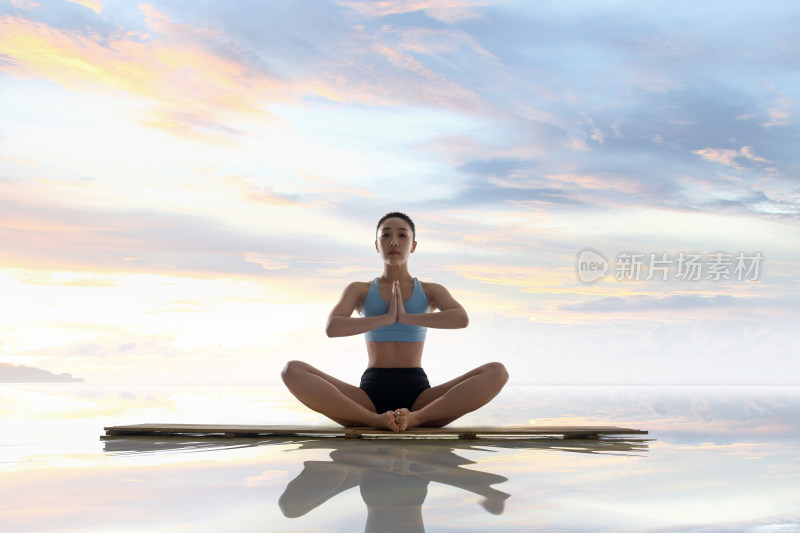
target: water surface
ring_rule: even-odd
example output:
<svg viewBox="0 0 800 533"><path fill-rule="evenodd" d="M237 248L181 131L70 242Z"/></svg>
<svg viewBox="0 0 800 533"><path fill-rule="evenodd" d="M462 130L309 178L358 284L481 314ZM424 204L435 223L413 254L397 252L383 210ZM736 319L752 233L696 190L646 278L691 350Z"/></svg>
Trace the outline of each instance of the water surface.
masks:
<svg viewBox="0 0 800 533"><path fill-rule="evenodd" d="M646 439L612 439L600 442L541 439L534 441L358 441L307 439L264 441L241 439L129 438L100 441L103 426L148 422L266 424L329 424L324 418L307 411L278 387L100 387L83 384L3 386L0 390L0 464L0 523L3 531L25 532L226 531L478 531L733 531L778 532L800 531L800 445L800 388L509 387L489 406L464 418L458 425L538 424L543 425L618 425L648 430Z"/></svg>

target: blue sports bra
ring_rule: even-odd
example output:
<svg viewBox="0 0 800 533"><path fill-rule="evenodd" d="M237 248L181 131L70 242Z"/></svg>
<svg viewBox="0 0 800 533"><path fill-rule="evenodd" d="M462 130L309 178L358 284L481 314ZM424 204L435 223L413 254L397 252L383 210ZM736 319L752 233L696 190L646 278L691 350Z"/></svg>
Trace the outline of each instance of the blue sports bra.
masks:
<svg viewBox="0 0 800 533"><path fill-rule="evenodd" d="M421 342L425 340L427 328L423 326L396 323L375 329L365 333L366 340L380 342L400 341L407 342ZM380 295L379 286L379 279L377 276L370 285L360 311L360 316L374 316L386 314L388 310L388 305ZM429 311L430 307L429 302L418 279L414 277L414 284L412 294L408 301L403 302L407 313L424 313Z"/></svg>

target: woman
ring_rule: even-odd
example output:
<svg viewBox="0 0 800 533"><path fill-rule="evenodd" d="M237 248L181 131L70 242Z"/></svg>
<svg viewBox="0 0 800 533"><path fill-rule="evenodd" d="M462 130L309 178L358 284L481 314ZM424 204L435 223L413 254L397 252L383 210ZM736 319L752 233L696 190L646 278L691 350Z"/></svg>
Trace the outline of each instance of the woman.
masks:
<svg viewBox="0 0 800 533"><path fill-rule="evenodd" d="M290 361L283 370L282 377L289 390L305 405L344 426L366 426L399 432L419 426L441 427L484 405L497 395L509 377L502 363L488 363L441 385L431 387L421 365L424 341L427 327L451 329L467 327L468 323L467 313L442 285L419 281L408 273L408 259L417 246L413 221L404 213L392 212L381 218L377 225L375 247L384 264L383 275L370 282L355 282L348 285L328 317L326 333L329 337L347 336L365 333L368 357L368 369L364 372L359 388L341 381L301 361ZM353 311L359 311L360 317L352 317Z"/></svg>

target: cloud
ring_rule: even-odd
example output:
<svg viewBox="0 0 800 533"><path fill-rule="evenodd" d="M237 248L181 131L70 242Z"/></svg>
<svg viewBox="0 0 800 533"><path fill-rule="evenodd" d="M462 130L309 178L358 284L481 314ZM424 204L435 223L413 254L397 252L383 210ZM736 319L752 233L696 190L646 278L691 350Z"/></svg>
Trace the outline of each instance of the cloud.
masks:
<svg viewBox="0 0 800 533"><path fill-rule="evenodd" d="M734 288L728 294L718 290L714 293L702 294L635 294L620 296L607 296L585 300L573 303L557 303L552 310L560 315L568 315L572 313L608 320L630 316L643 321L648 317L665 323L682 323L695 321L699 319L724 321L743 320L752 323L772 324L776 322L791 321L798 311L798 307L795 302L780 295L750 295Z"/></svg>
<svg viewBox="0 0 800 533"><path fill-rule="evenodd" d="M2 97L12 100L0 136L5 155L0 162L0 237L3 266L31 270L5 285L21 295L48 293L48 297L25 308L39 323L9 327L4 347L34 345L60 312L49 294L111 294L135 273L158 273L148 299L185 280L237 279L267 284L276 280L299 292L310 284L334 301L343 275L354 280L380 265L371 246L378 216L395 208L418 214L421 242L412 267L464 295L479 315L496 317L499 334L528 346L546 333L553 353L563 353L581 332L615 330L586 348L604 347L608 358L575 358L613 377L614 354L640 329L711 318L750 324L798 316L787 300L798 284L794 223L800 215L794 77L800 49L788 2L775 9L718 3L677 6L586 3L577 11L557 3L444 1L325 1L253 3L245 0L135 3L84 1L50 3L16 0L0 16ZM770 259L763 284L750 286L599 283L589 287L578 284L573 265L576 251L588 245L602 249L760 249ZM238 305L239 299L216 298L211 282L169 304L192 318L163 324L165 328L180 328L214 305ZM650 338L644 349L666 355L694 353L678 329ZM90 346L98 324L138 322L105 310L84 320L79 346ZM756 342L737 347L726 330L710 336L706 348L743 354ZM109 355L132 340L123 332L102 344ZM130 362L158 346L135 342ZM161 313L160 303L142 302L141 313ZM213 338L194 338L186 332L180 342L196 346ZM789 338L771 342L782 358ZM748 376L749 363L725 372ZM233 337L244 324L227 319ZM468 357L483 357L477 343Z"/></svg>
<svg viewBox="0 0 800 533"><path fill-rule="evenodd" d="M250 263L255 263L260 265L264 270L279 270L289 268L288 264L277 260L272 257L262 253L256 252L245 252L245 260Z"/></svg>
<svg viewBox="0 0 800 533"><path fill-rule="evenodd" d="M0 197L1 222L0 239L8 251L1 260L7 266L47 266L68 270L78 266L104 270L173 270L177 268L199 271L229 270L241 272L244 264L241 258L244 250L258 248L257 240L209 218L139 209L125 211L84 208L39 201L33 202L16 197ZM79 278L76 283L88 283L91 279Z"/></svg>
<svg viewBox="0 0 800 533"><path fill-rule="evenodd" d="M729 307L734 305L747 307L753 303L750 298L739 298L726 294L718 294L709 296L699 295L683 295L653 296L641 295L622 297L613 296L576 303L565 304L560 308L566 311L616 313L623 313L632 311L675 310L722 307Z"/></svg>
<svg viewBox="0 0 800 533"><path fill-rule="evenodd" d="M93 11L98 14L102 14L102 2L99 0L67 0L80 5L92 10Z"/></svg>
<svg viewBox="0 0 800 533"><path fill-rule="evenodd" d="M475 18L482 16L474 8L482 6L491 5L491 2L476 0L440 0L436 1L426 0L382 0L378 1L366 0L359 1L341 1L340 4L350 9L359 15L369 17L387 17L392 15L407 14L421 11L433 18L442 22L453 23Z"/></svg>
<svg viewBox="0 0 800 533"><path fill-rule="evenodd" d="M4 53L3 70L16 76L47 79L71 90L120 94L133 101L144 100L150 108L149 115L141 119L143 123L168 130L194 132L209 128L225 128L225 122L259 117L270 118L264 107L284 91L284 84L271 75L234 61L207 47L205 42L220 37L209 30L199 30L170 22L167 17L150 6L141 4L151 35L142 31L127 32L118 30L109 36L91 31L81 32L55 28L44 23L6 15L0 18L0 47Z"/></svg>
<svg viewBox="0 0 800 533"><path fill-rule="evenodd" d="M705 206L713 208L721 208L725 210L743 211L755 214L791 218L795 219L800 218L800 204L794 199L787 197L785 199L775 198L761 190L755 189L732 194L729 198L720 198L708 201Z"/></svg>
<svg viewBox="0 0 800 533"><path fill-rule="evenodd" d="M116 287L120 281L106 276L101 276L93 273L81 272L57 272L27 271L19 275L18 279L21 283L34 285L68 287Z"/></svg>
<svg viewBox="0 0 800 533"><path fill-rule="evenodd" d="M232 185L242 191L242 195L246 200L261 203L285 206L305 206L300 195L281 194L275 193L270 187L258 187L249 182L247 179L235 176L232 176L226 179Z"/></svg>
<svg viewBox="0 0 800 533"><path fill-rule="evenodd" d="M518 288L528 292L537 293L541 292L550 293L575 292L574 282L575 276L572 270L565 271L543 266L480 265L459 265L443 269L455 272L466 279L486 284Z"/></svg>
<svg viewBox="0 0 800 533"><path fill-rule="evenodd" d="M258 210L259 222L257 226L242 226L201 211L196 213L161 210L147 206L106 208L85 203L70 204L49 198L36 198L36 188L19 187L0 192L0 241L5 251L0 260L0 265L12 268L30 268L33 272L25 278L28 282L46 285L105 286L115 281L90 272L152 272L170 275L202 276L211 273L239 276L261 276L265 269L273 275L284 277L311 275L329 269L331 262L346 257L354 260L368 252L374 236L369 229L374 223L365 226L363 252L346 238L330 238L335 224L321 231L328 216L324 213L311 214L273 210L299 207L296 203L277 201ZM302 227L302 221L315 220L316 228ZM53 274L38 272L47 269L58 271Z"/></svg>
<svg viewBox="0 0 800 533"><path fill-rule="evenodd" d="M770 128L778 126L791 126L793 117L792 110L795 106L795 101L787 97L782 96L777 98L775 104L767 110L769 121L762 125L766 128Z"/></svg>
<svg viewBox="0 0 800 533"><path fill-rule="evenodd" d="M335 58L327 61L322 72L317 74L323 79L332 78L333 82L325 82L328 89L326 95L338 102L390 106L405 105L449 109L470 113L483 109L487 106L477 93L441 71L429 65L426 56L408 52L403 42L403 33L390 27L375 29L360 29L350 37L358 47L351 55L351 60L345 61Z"/></svg>
<svg viewBox="0 0 800 533"><path fill-rule="evenodd" d="M473 205L478 204L487 205L503 203L542 205L576 206L584 203L567 187L562 187L561 183L551 182L538 171L534 162L510 158L473 160L461 166L460 171L473 178L462 186L450 201L454 205Z"/></svg>
<svg viewBox="0 0 800 533"><path fill-rule="evenodd" d="M4 52L3 70L19 77L47 79L71 91L108 93L147 104L148 112L139 119L143 124L183 136L198 138L205 136L220 137L242 134L242 124L274 119L267 108L276 102L300 103L304 98L320 96L337 103L380 105L406 104L440 106L467 111L485 107L473 91L425 62L433 54L444 54L449 58L459 58L465 50L490 62L491 56L465 33L456 31L410 30L347 24L328 4L320 20L290 7L281 7L281 14L242 8L242 14L209 23L201 8L192 24L175 22L174 16L193 19L185 14L171 15L149 4L138 5L144 24L137 28L129 19L123 27L91 21L82 26L60 28L61 20L37 21L7 14L0 19L0 45ZM261 15L268 18L258 32L242 32ZM281 28L279 21L296 19L297 23ZM44 16L40 11L30 15ZM267 45L270 53L261 50Z"/></svg>
<svg viewBox="0 0 800 533"><path fill-rule="evenodd" d="M756 155L752 146L744 146L739 149L719 149L709 148L692 151L705 160L722 164L722 165L740 169L746 164L775 164L773 162Z"/></svg>

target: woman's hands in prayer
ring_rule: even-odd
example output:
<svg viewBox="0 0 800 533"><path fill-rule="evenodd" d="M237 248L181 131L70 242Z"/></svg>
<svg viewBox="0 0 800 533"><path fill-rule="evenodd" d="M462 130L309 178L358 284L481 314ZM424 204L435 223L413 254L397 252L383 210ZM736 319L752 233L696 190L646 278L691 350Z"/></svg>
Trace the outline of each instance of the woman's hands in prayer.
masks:
<svg viewBox="0 0 800 533"><path fill-rule="evenodd" d="M399 322L404 323L404 319L406 315L406 312L404 307L403 298L400 287L400 282L396 280L393 282L392 291L392 299L390 303L388 313L395 318L395 322Z"/></svg>

